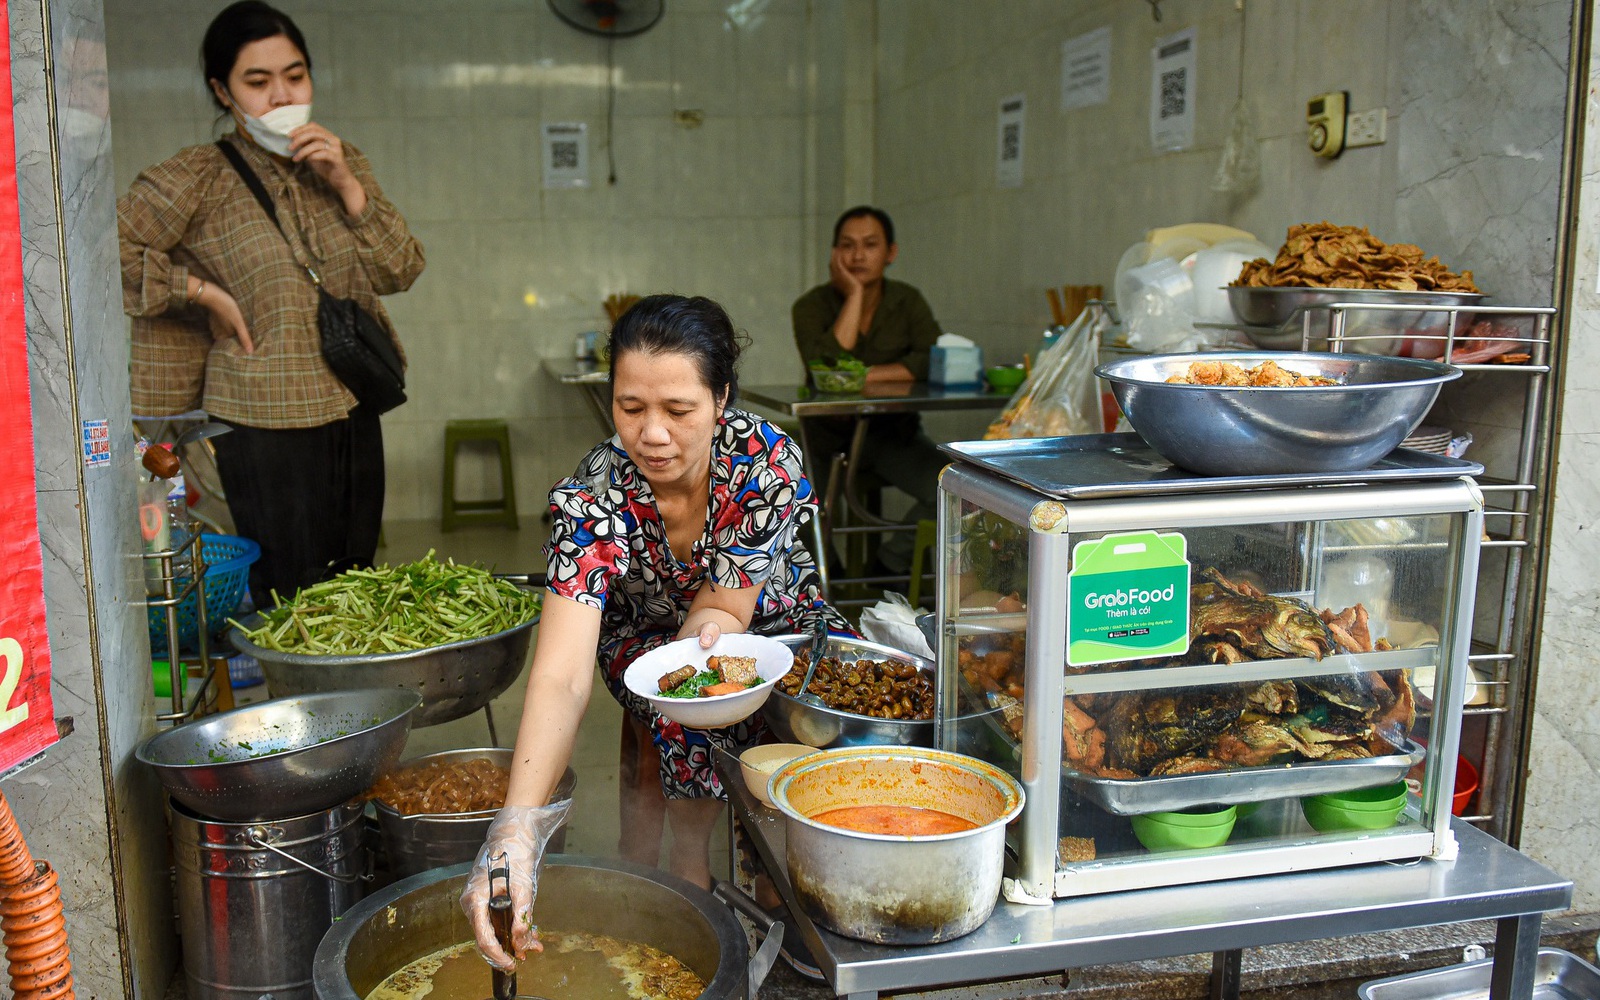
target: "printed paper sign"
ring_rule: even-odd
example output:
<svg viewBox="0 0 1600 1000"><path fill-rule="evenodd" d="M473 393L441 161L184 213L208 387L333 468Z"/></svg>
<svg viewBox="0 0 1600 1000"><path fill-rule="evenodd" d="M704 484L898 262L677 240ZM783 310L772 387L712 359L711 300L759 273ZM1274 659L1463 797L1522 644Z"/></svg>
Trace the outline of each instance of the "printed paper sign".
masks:
<svg viewBox="0 0 1600 1000"><path fill-rule="evenodd" d="M1154 149L1161 152L1184 150L1192 146L1195 115L1196 32L1192 27L1160 40L1152 51L1151 139Z"/></svg>
<svg viewBox="0 0 1600 1000"><path fill-rule="evenodd" d="M110 435L108 420L81 420L83 458L85 466L90 467L109 465L111 460Z"/></svg>
<svg viewBox="0 0 1600 1000"><path fill-rule="evenodd" d="M1075 545L1069 580L1068 625L1068 665L1079 666L1136 659L1181 655L1189 649L1189 591L1190 567L1186 553L1186 538L1181 533L1144 532L1113 534Z"/></svg>
<svg viewBox="0 0 1600 1000"><path fill-rule="evenodd" d="M1109 102L1111 79L1111 27L1106 26L1062 42L1061 109L1067 110L1105 104Z"/></svg>
<svg viewBox="0 0 1600 1000"><path fill-rule="evenodd" d="M11 437L12 465L0 482L0 558L6 570L0 578L0 774L35 756L58 740L51 694L51 659L46 625L37 503L21 248L18 240L0 241L0 416ZM0 101L0 232L15 234L20 231L12 100ZM9 50L0 49L0 87L10 99L12 78ZM6 8L0 6L0 29L8 29Z"/></svg>
<svg viewBox="0 0 1600 1000"><path fill-rule="evenodd" d="M1003 188L1021 187L1023 174L1025 95L1019 94L1002 100L999 106L997 160L997 186Z"/></svg>
<svg viewBox="0 0 1600 1000"><path fill-rule="evenodd" d="M589 186L588 171L587 123L548 123L541 126L544 188L560 189L585 188Z"/></svg>

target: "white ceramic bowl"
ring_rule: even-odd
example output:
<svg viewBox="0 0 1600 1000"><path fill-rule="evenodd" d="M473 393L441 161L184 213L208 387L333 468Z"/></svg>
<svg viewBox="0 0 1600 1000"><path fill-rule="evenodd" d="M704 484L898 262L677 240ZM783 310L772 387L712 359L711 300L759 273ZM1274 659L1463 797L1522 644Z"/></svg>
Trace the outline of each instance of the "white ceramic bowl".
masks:
<svg viewBox="0 0 1600 1000"><path fill-rule="evenodd" d="M629 690L649 700L658 713L689 728L706 729L726 727L742 721L761 709L777 681L791 669L795 658L787 646L771 638L744 633L722 635L709 651L701 648L697 636L678 640L640 656L624 672L624 683ZM754 656L761 684L732 694L688 699L662 697L657 684L662 676L687 665L703 670L710 655Z"/></svg>

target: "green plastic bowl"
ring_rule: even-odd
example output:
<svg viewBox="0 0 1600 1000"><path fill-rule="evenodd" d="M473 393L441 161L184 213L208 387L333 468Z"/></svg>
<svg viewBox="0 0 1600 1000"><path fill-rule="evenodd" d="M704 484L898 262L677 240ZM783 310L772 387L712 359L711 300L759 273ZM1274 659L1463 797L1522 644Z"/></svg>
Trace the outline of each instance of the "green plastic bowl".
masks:
<svg viewBox="0 0 1600 1000"><path fill-rule="evenodd" d="M1231 805L1225 807L1190 810L1182 812L1162 812L1131 816L1133 832L1142 845L1152 851L1214 848L1226 843L1230 836L1237 818L1237 809Z"/></svg>
<svg viewBox="0 0 1600 1000"><path fill-rule="evenodd" d="M1015 391L1027 377L1027 373L1021 365L999 365L989 367L986 374L989 385L997 391L1010 393Z"/></svg>
<svg viewBox="0 0 1600 1000"><path fill-rule="evenodd" d="M1331 832L1351 830L1379 830L1393 826L1405 805L1407 788L1404 780L1386 785L1338 793L1331 793L1302 799L1301 806L1306 819L1313 828L1321 832Z"/></svg>

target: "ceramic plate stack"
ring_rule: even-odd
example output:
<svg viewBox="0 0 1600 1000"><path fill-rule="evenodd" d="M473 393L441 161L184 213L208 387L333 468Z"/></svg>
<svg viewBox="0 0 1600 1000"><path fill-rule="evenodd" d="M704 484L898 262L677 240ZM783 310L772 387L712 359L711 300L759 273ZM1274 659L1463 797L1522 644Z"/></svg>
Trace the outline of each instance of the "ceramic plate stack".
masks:
<svg viewBox="0 0 1600 1000"><path fill-rule="evenodd" d="M1438 454L1446 454L1451 438L1452 432L1446 429L1421 424L1402 443L1400 447Z"/></svg>

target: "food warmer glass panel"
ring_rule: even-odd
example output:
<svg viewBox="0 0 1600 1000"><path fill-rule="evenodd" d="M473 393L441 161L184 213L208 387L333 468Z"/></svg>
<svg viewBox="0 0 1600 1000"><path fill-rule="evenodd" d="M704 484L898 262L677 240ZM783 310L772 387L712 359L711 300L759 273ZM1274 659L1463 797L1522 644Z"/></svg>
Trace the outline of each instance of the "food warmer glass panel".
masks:
<svg viewBox="0 0 1600 1000"><path fill-rule="evenodd" d="M1330 485L1071 500L958 460L941 478L937 746L971 751L1012 771L1025 785L1027 806L1011 834L1016 892L1047 898L1372 862L1453 856L1449 821L1482 515L1481 495L1470 479Z"/></svg>

